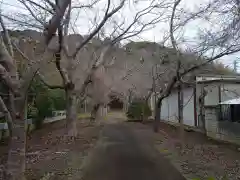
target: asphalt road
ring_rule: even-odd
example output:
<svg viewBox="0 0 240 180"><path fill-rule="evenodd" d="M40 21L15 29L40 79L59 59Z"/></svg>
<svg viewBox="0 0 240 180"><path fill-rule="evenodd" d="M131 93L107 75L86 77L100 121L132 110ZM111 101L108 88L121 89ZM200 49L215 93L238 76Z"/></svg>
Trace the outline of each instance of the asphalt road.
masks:
<svg viewBox="0 0 240 180"><path fill-rule="evenodd" d="M83 177L80 179L87 180L186 180L171 163L165 158L154 148L150 146L148 142L137 138L128 126L119 123L117 124L108 124L104 127L102 132L101 137L95 149L90 154L85 163L83 170Z"/></svg>

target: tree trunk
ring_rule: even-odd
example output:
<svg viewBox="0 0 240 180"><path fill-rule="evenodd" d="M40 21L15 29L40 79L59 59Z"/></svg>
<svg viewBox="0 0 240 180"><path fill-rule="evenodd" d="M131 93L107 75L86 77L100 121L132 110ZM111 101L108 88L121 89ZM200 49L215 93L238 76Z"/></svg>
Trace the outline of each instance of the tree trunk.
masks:
<svg viewBox="0 0 240 180"><path fill-rule="evenodd" d="M106 117L105 108L103 104L102 103L99 107L97 112L96 113L96 117L98 125L101 125L104 121Z"/></svg>
<svg viewBox="0 0 240 180"><path fill-rule="evenodd" d="M200 114L199 112L200 116L200 120L202 124L202 127L201 127L204 134L206 134L206 130L205 119L205 109L204 105L205 103L205 99L206 93L204 89L204 87L202 84L201 89L201 94L199 98L199 106Z"/></svg>
<svg viewBox="0 0 240 180"><path fill-rule="evenodd" d="M76 96L73 91L75 90L72 88L66 88L65 92L66 94L66 116L67 122L66 120L67 126L67 135L72 137L76 137L78 133L77 128L77 122L76 124L77 118L77 100Z"/></svg>
<svg viewBox="0 0 240 180"><path fill-rule="evenodd" d="M25 108L23 107L24 103L18 103L17 101L18 106L16 110L15 117L13 120L12 137L10 138L7 165L7 178L5 179L18 180L23 180L25 179L24 175L25 167L25 161L26 141L25 121L24 119L25 111L24 113ZM22 98L19 98L19 100L16 100L21 102Z"/></svg>
<svg viewBox="0 0 240 180"><path fill-rule="evenodd" d="M154 127L154 132L158 132L159 128L159 124L161 117L161 110L162 102L163 98L159 98L157 104L156 106L155 104L155 112Z"/></svg>
<svg viewBox="0 0 240 180"><path fill-rule="evenodd" d="M181 141L181 145L183 148L184 142L184 130L183 115L183 107L184 109L183 105L184 107L183 102L183 94L181 84L179 84L178 87L178 118L180 126L180 129L179 129Z"/></svg>
<svg viewBox="0 0 240 180"><path fill-rule="evenodd" d="M91 112L91 121L95 121L95 120L97 116L98 111L100 107L100 106L99 102L98 104L95 104Z"/></svg>

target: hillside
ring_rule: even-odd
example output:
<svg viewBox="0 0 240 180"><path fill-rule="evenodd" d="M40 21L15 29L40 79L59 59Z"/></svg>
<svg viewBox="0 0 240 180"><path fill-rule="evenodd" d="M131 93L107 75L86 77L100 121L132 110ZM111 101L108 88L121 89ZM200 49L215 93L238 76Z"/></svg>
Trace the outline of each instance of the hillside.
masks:
<svg viewBox="0 0 240 180"><path fill-rule="evenodd" d="M162 81L164 82L168 81L169 78L176 67L176 56L174 53L173 49L161 46L157 43L151 42L141 41L143 42L132 42L126 45L122 48L118 47L114 47L111 51L109 57L116 57L115 64L120 64L115 67L123 67L123 62L132 66L136 63L136 60L143 59L144 63L145 71L151 71L152 65L160 64L160 71L163 71L167 69L167 71L162 77ZM99 54L101 49L101 45L103 42L97 39L93 39L85 48L80 51L78 58L78 62L75 67L76 71L73 73L77 82L80 77L82 82L84 78L84 72L88 69L93 53ZM49 61L43 65L40 71L45 77L48 82L52 84L61 84L61 78L54 63L50 60L54 58L50 52ZM205 66L187 76L191 79L194 75L201 74L212 74L231 75L235 74L232 70L218 64L213 63ZM25 30L23 31L10 31L10 36L21 40L26 39L30 39L34 42L39 42L43 35L39 32L31 30ZM188 68L192 66L198 64L203 62L196 59L192 54L184 54L181 61L182 63L182 68ZM68 44L70 53L73 52L77 44L82 41L84 37L76 34L74 35L70 35L65 39ZM36 45L34 53L37 53L39 49L43 49L43 45L38 44L38 46L30 41L24 41L20 48L25 51L26 50L32 49L32 47ZM17 51L16 53L17 61L23 72L26 67L24 62L26 61ZM49 46L52 50L56 48L57 40L56 36L52 41ZM68 69L68 64L66 60L63 60L62 64ZM30 52L27 56L32 56L33 60L35 57Z"/></svg>
<svg viewBox="0 0 240 180"><path fill-rule="evenodd" d="M141 41L143 42L132 42L126 45L125 46L125 47L130 54L137 54L143 56L146 60L150 60L153 63L161 64L163 66L174 66L176 61L176 56L173 49L171 48L165 47L153 42ZM203 74L209 74L207 73L215 74L228 75L232 75L236 74L232 69L224 67L224 65L222 64L217 63L213 62L206 65L206 66L202 67L198 73ZM186 69L195 65L200 64L204 62L204 60L195 60L197 59L194 54L187 53L183 53L181 61L182 65L182 69Z"/></svg>

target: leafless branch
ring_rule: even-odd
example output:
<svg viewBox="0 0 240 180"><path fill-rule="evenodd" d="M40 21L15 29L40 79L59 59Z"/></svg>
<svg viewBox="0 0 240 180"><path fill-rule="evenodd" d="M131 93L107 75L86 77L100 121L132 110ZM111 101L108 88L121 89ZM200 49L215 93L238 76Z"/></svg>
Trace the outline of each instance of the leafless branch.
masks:
<svg viewBox="0 0 240 180"><path fill-rule="evenodd" d="M11 21L12 22L16 23L20 26L25 26L36 29L43 30L44 28L44 27L36 23L31 23L27 21L23 20L16 19L15 17L11 17L8 15L2 14L2 18L3 17Z"/></svg>
<svg viewBox="0 0 240 180"><path fill-rule="evenodd" d="M55 13L52 18L51 18L49 22L45 27L44 32L45 40L46 44L48 44L52 38L54 36L57 29L64 15L65 11L71 2L71 0L61 0L63 1L59 1L58 10L59 11L55 11Z"/></svg>
<svg viewBox="0 0 240 180"><path fill-rule="evenodd" d="M42 9L46 11L51 14L55 13L54 12L53 9L49 9L43 6L39 3L37 3L32 0L25 0L27 1L35 6L37 6L37 7ZM20 0L22 1L24 0Z"/></svg>
<svg viewBox="0 0 240 180"><path fill-rule="evenodd" d="M5 116L6 121L7 121L9 131L11 132L9 132L11 137L12 134L12 131L13 123L11 115L7 108L7 107L4 102L1 96L0 97L0 107Z"/></svg>
<svg viewBox="0 0 240 180"><path fill-rule="evenodd" d="M125 2L125 0L122 0L120 4L110 12L109 13L110 4L110 0L108 0L108 3L106 11L104 16L102 20L99 24L90 34L76 49L76 50L73 54L72 56L75 60L75 56L76 57L79 50L86 45L89 41L90 40L95 36L104 25L109 18L111 17L122 8Z"/></svg>
<svg viewBox="0 0 240 180"><path fill-rule="evenodd" d="M56 10L56 5L49 0L45 0L51 7L55 12Z"/></svg>
<svg viewBox="0 0 240 180"><path fill-rule="evenodd" d="M65 19L64 26L65 24L64 29L64 33L63 31L65 37L66 35L67 37L68 33L69 26L70 20L72 7L71 4L71 2L68 7L68 11Z"/></svg>
<svg viewBox="0 0 240 180"><path fill-rule="evenodd" d="M8 87L13 93L16 93L17 89L17 84L12 82L11 76L10 75L5 68L1 65L0 66L0 77L5 83Z"/></svg>
<svg viewBox="0 0 240 180"><path fill-rule="evenodd" d="M170 36L172 44L173 47L175 51L179 51L178 50L175 38L174 37L174 26L173 28L174 22L173 23L175 15L175 14L177 6L178 6L181 1L182 0L176 0L174 4L171 17L170 22Z"/></svg>
<svg viewBox="0 0 240 180"><path fill-rule="evenodd" d="M43 22L39 19L28 5L27 6L26 0L17 0L20 2L25 6L30 13L33 18L39 23L43 26L44 26L44 22Z"/></svg>
<svg viewBox="0 0 240 180"><path fill-rule="evenodd" d="M83 5L75 5L71 8L74 9L80 9L87 8L91 8L100 1L98 0L94 0L91 4Z"/></svg>
<svg viewBox="0 0 240 180"><path fill-rule="evenodd" d="M26 61L27 59L27 61L29 64L30 65L31 60L26 56L27 55L23 53L17 45L13 42L12 43L14 47L20 54Z"/></svg>
<svg viewBox="0 0 240 180"><path fill-rule="evenodd" d="M13 56L13 49L11 43L10 37L7 29L6 28L2 18L2 16L0 13L0 20L1 26L3 30L3 39L9 49L10 55Z"/></svg>
<svg viewBox="0 0 240 180"><path fill-rule="evenodd" d="M203 63L196 65L190 68L185 70L185 71L181 73L181 76L183 76L191 72L204 66L215 60L225 56L233 54L240 51L240 48L232 51L227 51L220 53L217 55L213 57L209 58Z"/></svg>

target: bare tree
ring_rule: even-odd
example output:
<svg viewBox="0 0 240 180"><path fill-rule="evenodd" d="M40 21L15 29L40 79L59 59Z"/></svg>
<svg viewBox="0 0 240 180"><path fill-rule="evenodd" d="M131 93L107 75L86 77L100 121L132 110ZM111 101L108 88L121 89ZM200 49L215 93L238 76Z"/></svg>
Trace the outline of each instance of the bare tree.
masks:
<svg viewBox="0 0 240 180"><path fill-rule="evenodd" d="M216 14L214 13L218 13L219 17L223 18L227 13L231 14L233 11L219 11L219 9L226 7L220 3L222 1L214 1L207 4L196 12L184 12L181 7L179 12L181 14L176 16L177 8L182 0L176 0L174 3L172 13L170 20L170 30L169 35L172 46L176 55L177 63L176 70L174 74L171 78L162 89L160 94L156 105L157 109L155 117L155 123L154 130L157 131L158 129L158 123L161 117L161 107L163 99L169 96L174 88L178 85L184 83L183 79L188 75L207 65L215 60L225 56L233 54L239 52L240 48L238 44L238 36L228 36L227 34L236 30L238 20L237 22L236 16L227 16L231 17L231 21L226 22L221 18L222 26L223 28L210 28L214 30L201 30L199 34L199 39L192 44L190 44L191 47L192 57L197 61L189 67L184 67L183 63L181 61L181 57L185 56L178 47L177 42L174 37L174 33L175 33L180 29L187 26L188 23L192 20L201 19L205 18L209 22L211 19L211 14L214 14L213 21ZM179 114L181 120L182 118L182 100L179 98L181 102L180 101L179 108ZM228 4L234 4L232 0L225 3ZM179 88L179 97L181 97L181 92ZM178 20L178 23L173 22L178 19ZM233 7L235 6L229 6L226 8ZM180 19L184 19L181 22ZM204 118L200 118L204 121Z"/></svg>
<svg viewBox="0 0 240 180"><path fill-rule="evenodd" d="M81 36L73 35L67 36L68 28L70 28L72 16L72 10L79 11L83 8L93 8L94 5L97 5L98 1L94 1L91 5L82 5L78 6L70 3L68 5L68 13L61 15L64 19L62 23L58 25L58 35L53 42L53 49L55 50L56 66L62 79L63 83L62 87L58 86L50 86L49 83L45 83L50 88L62 88L66 90L67 104L67 117L68 121L67 126L69 136L76 136L76 129L75 120L77 115L76 112L76 92L78 92L80 97L84 99L87 86L92 82L92 74L101 66L103 59L106 59L106 55L109 51L109 49L112 45L133 37L138 35L147 29L153 28L154 24L164 20L164 9L168 8L168 3L164 2L165 1L159 2L151 1L148 7L144 8L136 13L132 18L132 22L128 23L125 22L125 18L116 20L114 21L113 17L128 1L123 0L115 7L111 10L111 5L110 1L107 1L106 8L100 23L93 22L94 26L87 37L82 39ZM83 79L81 87L76 88L76 85L73 79L75 68L81 58L82 60L83 49L88 43L102 28L106 24L111 27L113 26L113 30L108 37L115 40L104 45L105 47L100 50L100 58L91 65L88 72L80 79ZM26 8L29 12L32 21L28 22L36 22L31 26L36 28L41 27L49 16L58 10L58 5L50 1L44 3L41 1L37 2L30 0L19 0ZM153 16L157 13L153 11L157 8L160 9L160 7L163 11L159 13L157 17ZM150 15L154 17L149 17L149 21L145 22L142 21L144 17ZM40 15L34 15L34 9L38 9ZM25 22L25 19L17 21L20 22ZM63 62L63 60L67 61L68 63ZM24 25L29 26L29 23ZM111 18L112 20L107 23Z"/></svg>
<svg viewBox="0 0 240 180"><path fill-rule="evenodd" d="M0 67L1 71L0 76L8 90L9 94L9 105L5 105L1 98L1 107L6 115L9 126L11 130L11 137L10 141L7 165L7 171L5 179L24 179L25 163L25 149L26 137L24 116L25 112L25 105L26 95L31 82L37 71L38 70L40 61L44 58L45 52L45 47L42 53L44 57L39 57L39 60L28 69L26 74L25 74L20 78L17 72L17 68L13 53L13 50L11 40L3 21L2 16L0 17L1 24L3 31L0 41L1 49L0 47L1 60ZM48 44L52 38L57 28L56 24L58 24L61 20L66 8L70 1L62 1L61 7L59 5L59 12L53 13L53 15L49 22L45 26L44 37L42 40L44 44Z"/></svg>
<svg viewBox="0 0 240 180"><path fill-rule="evenodd" d="M128 76L134 74L134 71L137 72L137 67L140 65L142 68L143 66L141 62L141 57L136 61L129 66L128 57L126 51L122 48L116 45L122 41L138 35L145 30L151 28L155 24L162 21L163 17L154 17L145 22L140 23L140 20L146 15L153 12L156 8L165 5L163 2L156 4L152 1L149 7L145 8L135 14L132 22L128 23L122 22L118 25L114 20L114 26L112 31L109 36L106 37L106 33L104 38L108 40L102 45L102 49L99 56L95 58L97 59L93 65L95 67L94 70L96 75L93 76L92 84L97 88L95 93L92 94L93 99L95 99L96 103L95 109L93 113L94 115L101 104L102 105L106 104L106 100L109 100L108 96L112 91L118 84L122 86L121 90L124 95L132 85L128 83L127 84ZM106 80L108 77L117 78L113 80ZM122 77L117 77L121 74L126 74ZM102 86L102 92L98 89ZM101 68L101 73L97 71ZM111 74L111 69L112 71L113 74ZM102 97L107 97L105 99ZM98 83L95 81L99 81ZM102 79L98 78L101 77ZM131 83L135 84L134 82Z"/></svg>
<svg viewBox="0 0 240 180"><path fill-rule="evenodd" d="M49 88L61 88L65 90L66 94L67 105L66 106L68 123L67 121L68 136L77 136L76 121L77 117L76 106L77 99L75 90L76 90L75 86L74 77L74 71L75 67L78 62L81 55L81 49L93 38L109 19L123 7L125 3L125 0L121 1L117 6L113 8L110 0L108 0L106 9L101 21L94 27L86 38L82 39L80 35L72 35L68 36L69 29L71 21L71 14L72 10L81 10L84 8L91 8L100 1L96 1L91 4L87 5L79 5L68 3L68 9L67 13L61 15L64 17L64 21L60 23L60 20L57 25L58 29L58 35L53 42L51 42L50 48L55 51L55 64L63 81L62 86L52 86L46 83ZM29 12L35 22L40 26L44 24L45 19L40 16L35 16L33 12L34 8L37 7L43 12L47 14L46 18L54 12L58 12L62 6L61 1L57 1L54 3L50 1L47 1L46 5L41 2L37 2L28 0L24 1L20 0L20 1L26 8ZM86 82L85 80L83 84L82 91L83 93L87 85L91 82L88 75ZM54 11L51 9L54 8ZM44 80L44 78L41 79Z"/></svg>
<svg viewBox="0 0 240 180"><path fill-rule="evenodd" d="M75 88L75 92L77 91L81 103L83 98L85 99L86 94L91 94L86 92L88 85L91 84L93 89L97 88L97 94L92 93L90 96L95 99L96 104L94 112L96 113L100 106L105 104L101 102L97 102L96 97L101 97L102 102L107 96L103 93L104 96L97 96L101 93L100 88L104 85L106 85L107 80L100 79L99 77L105 77L102 75L104 72L106 67L110 66L117 61L116 56L111 57L112 51L118 48L117 44L118 44L123 40L136 36L145 30L145 29L150 27L161 20L161 17L153 17L148 21L139 25L142 19L146 14L150 13L156 9L156 5L153 0L148 7L141 10L136 13L133 18L132 22L128 23L124 22L116 23L116 21L108 21L108 25L113 23L113 29L109 36L104 33L104 40L99 39L100 41L100 46L93 48L93 50L88 68L85 73L84 78L81 85L77 88ZM101 22L99 26L98 24L90 35L91 38L93 34L97 34L98 31L99 33ZM83 52L79 51L79 59L86 59L82 56ZM81 43L75 50L81 50L80 46L83 47ZM93 47L94 45L94 41L98 41L95 39L93 39ZM87 46L87 49L91 49L91 47ZM89 36L85 39L90 40ZM85 40L82 42L84 43L87 41ZM73 53L74 57L76 53ZM80 66L82 63L80 61Z"/></svg>

